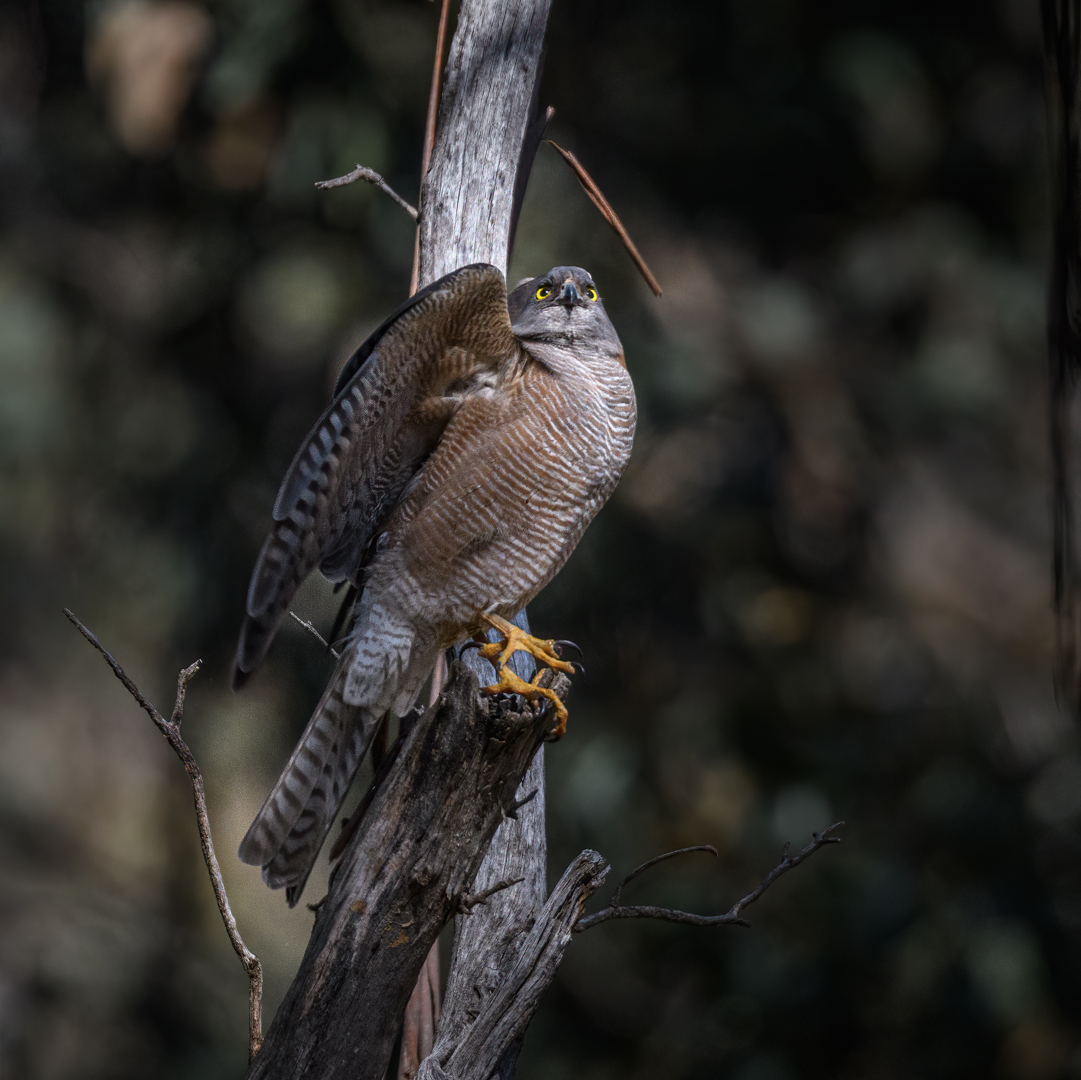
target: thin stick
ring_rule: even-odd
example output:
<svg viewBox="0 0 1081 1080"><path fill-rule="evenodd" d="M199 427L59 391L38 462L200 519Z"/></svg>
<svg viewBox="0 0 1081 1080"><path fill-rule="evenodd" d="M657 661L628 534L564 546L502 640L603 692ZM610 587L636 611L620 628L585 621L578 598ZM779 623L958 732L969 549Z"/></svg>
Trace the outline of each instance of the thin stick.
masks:
<svg viewBox="0 0 1081 1080"><path fill-rule="evenodd" d="M692 852L702 851L711 853L714 857L718 857L718 851L711 845L696 845L674 850L655 857L640 865L623 878L617 885L609 906L618 906L622 889L644 871L661 862L676 856Z"/></svg>
<svg viewBox="0 0 1081 1080"><path fill-rule="evenodd" d="M420 182L421 195L418 200L423 208L423 184L429 170L434 147L446 33L449 13L449 0L443 0L440 15L426 121L421 163ZM419 286L420 244L420 229L418 224L415 239L414 255L409 296L415 294Z"/></svg>
<svg viewBox="0 0 1081 1080"><path fill-rule="evenodd" d="M340 653L332 648L330 644L326 641L310 621L301 619L295 612L291 611L288 613L298 624L310 633L333 655L335 659L340 659Z"/></svg>
<svg viewBox="0 0 1081 1080"><path fill-rule="evenodd" d="M585 192L620 238L633 261L657 298L662 295L661 287L645 262L616 213L595 182L573 153L559 146L551 140L544 140L560 154L573 170Z"/></svg>
<svg viewBox="0 0 1081 1080"><path fill-rule="evenodd" d="M329 180L316 182L315 187L322 190L330 189L349 185L359 180L363 180L377 187L389 196L416 221L418 217L418 211L410 204L394 191L380 174L367 167L357 163L353 171L347 174Z"/></svg>
<svg viewBox="0 0 1081 1080"><path fill-rule="evenodd" d="M741 916L742 910L759 899L766 890L781 876L802 862L823 846L840 842L840 838L829 835L845 823L838 822L819 833L812 833L812 842L794 856L789 856L790 843L785 845L781 862L768 873L754 890L739 900L723 915L705 916L653 906L620 906L618 902L621 888L641 871L673 855L692 850L712 850L707 847L687 848L660 856L642 865L621 882L609 904L600 911L577 920L573 928L574 932L579 932L615 918L651 918L703 927L726 925L750 926L749 922Z"/></svg>
<svg viewBox="0 0 1081 1080"><path fill-rule="evenodd" d="M94 648L100 652L114 673L163 735L181 762L191 782L201 847L221 916L231 943L241 961L249 980L249 1064L253 1061L262 1043L262 996L263 980L260 960L244 945L231 910L213 845L202 777L196 761L180 733L187 686L202 664L198 660L179 673L176 699L171 720L166 720L141 692L96 637L68 608L63 613Z"/></svg>

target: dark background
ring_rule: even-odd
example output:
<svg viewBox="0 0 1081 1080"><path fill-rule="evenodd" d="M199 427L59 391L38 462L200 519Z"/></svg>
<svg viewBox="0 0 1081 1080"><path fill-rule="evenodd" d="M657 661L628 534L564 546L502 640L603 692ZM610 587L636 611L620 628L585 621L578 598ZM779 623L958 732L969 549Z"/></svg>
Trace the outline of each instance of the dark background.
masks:
<svg viewBox="0 0 1081 1080"><path fill-rule="evenodd" d="M751 912L751 930L618 923L576 937L524 1044L522 1079L1049 1077L1081 1074L1078 965L1081 940L1081 746L1052 694L1044 312L1049 202L1036 2L555 0L542 100L558 109L551 135L578 154L622 215L666 291L654 300L562 161L540 148L509 277L576 262L592 270L625 345L642 412L635 456L621 487L531 614L541 633L582 643L589 675L576 680L568 737L548 750L551 878L585 845L602 851L618 874L666 848L708 841L721 852L670 863L635 883L626 898L720 912L777 860L782 845L843 817L845 840L786 877ZM280 477L352 347L407 293L413 222L372 187L317 194L312 183L364 162L414 200L438 8L421 0L186 0L128 5L41 0L0 9L0 652L0 1076L26 1078L226 1077L243 1073L247 983L223 933L200 862L185 778L159 736L59 611L71 605L163 709L182 665L203 657L184 725L205 772L219 852L242 932L267 965L269 1020L305 945L311 913L287 910L233 854L329 673L317 642L287 625L260 674L237 696L225 685L247 582ZM325 582L311 581L295 607L326 631L335 609Z"/></svg>

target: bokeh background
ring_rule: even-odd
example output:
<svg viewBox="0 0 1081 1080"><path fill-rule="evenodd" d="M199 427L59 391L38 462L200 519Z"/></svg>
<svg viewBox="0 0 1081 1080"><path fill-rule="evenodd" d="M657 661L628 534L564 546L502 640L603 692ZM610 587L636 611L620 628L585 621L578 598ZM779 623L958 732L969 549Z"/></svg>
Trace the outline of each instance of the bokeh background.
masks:
<svg viewBox="0 0 1081 1080"><path fill-rule="evenodd" d="M689 856L637 881L627 898L719 912L811 831L843 817L845 839L781 881L752 911L751 930L618 923L575 939L524 1045L521 1079L1048 1077L1081 1075L1081 744L1052 692L1044 310L1049 211L1036 0L555 0L542 100L558 109L551 135L578 153L624 218L666 291L655 300L559 158L542 146L530 183L510 279L575 262L593 271L625 344L642 411L635 456L620 489L531 614L539 630L584 645L589 676L576 679L569 736L548 751L551 878L585 845L601 850L619 873L672 846L712 842L721 857ZM325 681L329 663L314 639L286 625L263 671L237 696L225 685L247 582L280 477L351 350L407 292L414 226L392 202L365 185L318 195L312 184L364 162L413 200L438 8L422 0L10 0L0 15L0 1075L13 1078L226 1078L244 1072L246 981L223 933L200 860L185 777L158 734L59 611L71 605L161 708L171 703L177 669L201 656L184 726L204 769L220 857L243 934L267 965L269 1018L298 963L311 924L232 855ZM326 631L335 607L327 586L313 580L295 608Z"/></svg>

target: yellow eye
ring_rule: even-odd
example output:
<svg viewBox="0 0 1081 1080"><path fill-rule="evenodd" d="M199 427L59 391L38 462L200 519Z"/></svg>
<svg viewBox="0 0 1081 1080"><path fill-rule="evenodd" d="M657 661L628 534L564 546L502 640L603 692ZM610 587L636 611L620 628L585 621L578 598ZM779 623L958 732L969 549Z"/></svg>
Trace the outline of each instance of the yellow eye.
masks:
<svg viewBox="0 0 1081 1080"><path fill-rule="evenodd" d="M545 300L551 295L552 289L549 285L543 285L537 289L535 296L537 300Z"/></svg>
<svg viewBox="0 0 1081 1080"><path fill-rule="evenodd" d="M593 287L589 287L584 290L584 294L587 299L592 302L596 302L598 299L598 295L596 291Z"/></svg>

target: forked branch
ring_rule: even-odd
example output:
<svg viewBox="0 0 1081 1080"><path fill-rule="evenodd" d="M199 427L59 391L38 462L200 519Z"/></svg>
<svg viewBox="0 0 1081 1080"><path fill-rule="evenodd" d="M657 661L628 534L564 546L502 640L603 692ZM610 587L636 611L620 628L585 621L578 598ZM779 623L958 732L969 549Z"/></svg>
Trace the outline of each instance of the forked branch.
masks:
<svg viewBox="0 0 1081 1080"><path fill-rule="evenodd" d="M716 855L716 850L707 845L685 848L663 854L639 866L619 883L610 902L598 912L579 919L573 927L574 932L581 932L611 919L632 918L650 918L705 927L724 925L750 926L749 922L741 916L743 909L757 901L778 878L808 858L823 846L840 842L840 837L830 835L845 823L838 822L819 833L812 833L812 842L794 856L789 855L790 843L785 844L781 862L768 873L754 890L740 899L724 914L708 916L698 915L677 910L645 905L622 906L619 902L623 887L645 870L673 856L693 851L709 851Z"/></svg>
<svg viewBox="0 0 1081 1080"><path fill-rule="evenodd" d="M383 177L374 170L358 163L352 171L347 174L328 180L316 182L315 187L321 190L325 190L348 185L362 180L376 186L390 197L416 221L418 217L418 210L394 191Z"/></svg>
<svg viewBox="0 0 1081 1080"><path fill-rule="evenodd" d="M231 910L213 845L202 777L197 762L181 735L181 725L188 684L200 668L200 660L179 672L176 699L170 720L166 720L141 692L115 659L101 644L97 638L67 607L64 614L93 647L100 652L114 673L163 735L181 762L191 782L201 847L220 913L231 943L241 961L249 980L249 1063L254 1059L262 1043L262 1018L261 1014L263 979L260 961L244 944Z"/></svg>

